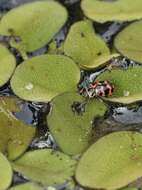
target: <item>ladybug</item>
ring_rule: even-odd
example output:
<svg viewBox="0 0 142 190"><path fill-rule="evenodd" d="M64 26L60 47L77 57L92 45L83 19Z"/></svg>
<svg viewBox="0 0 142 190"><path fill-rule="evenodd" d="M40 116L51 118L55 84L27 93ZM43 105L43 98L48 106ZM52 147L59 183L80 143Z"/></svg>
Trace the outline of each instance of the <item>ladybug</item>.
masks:
<svg viewBox="0 0 142 190"><path fill-rule="evenodd" d="M90 88L94 89L94 95L97 96L105 97L106 96L112 96L113 90L114 92L114 87L110 82L106 80L107 81L97 81L91 84L90 83Z"/></svg>
<svg viewBox="0 0 142 190"><path fill-rule="evenodd" d="M114 86L108 81L107 80L103 81L97 81L90 83L85 83L88 84L83 86L83 84L79 90L79 93L84 96L87 97L91 98L96 97L104 97L111 96L114 90Z"/></svg>

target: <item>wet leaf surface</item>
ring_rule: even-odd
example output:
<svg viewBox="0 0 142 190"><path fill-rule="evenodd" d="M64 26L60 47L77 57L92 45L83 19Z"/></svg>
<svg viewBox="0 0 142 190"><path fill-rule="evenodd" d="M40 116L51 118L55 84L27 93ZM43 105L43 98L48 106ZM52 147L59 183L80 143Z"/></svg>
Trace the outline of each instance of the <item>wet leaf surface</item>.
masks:
<svg viewBox="0 0 142 190"><path fill-rule="evenodd" d="M12 170L10 164L6 158L1 152L0 154L0 189L2 190L6 189L10 186L12 179Z"/></svg>
<svg viewBox="0 0 142 190"><path fill-rule="evenodd" d="M63 151L64 152L68 154L73 155L79 154L86 150L93 140L93 135L94 131L93 126L93 122L96 117L100 117L104 115L107 109L104 103L98 100L93 100L89 102L85 105L85 99L77 94L78 93L65 93L54 98L52 102L51 103L52 108L50 113L47 117L47 120L50 131L58 145Z"/></svg>
<svg viewBox="0 0 142 190"><path fill-rule="evenodd" d="M12 78L11 83L12 88L17 96L18 96L23 99L27 100L36 101L40 101L45 102L49 101L54 97L59 94L76 89L76 86L80 79L80 71L79 69L73 61L69 58L64 56L58 55L41 55L43 56L38 56L30 59L26 61L22 64L18 66Z"/></svg>
<svg viewBox="0 0 142 190"><path fill-rule="evenodd" d="M142 21L138 21L131 24L125 28L116 36L114 44L117 50L123 55L131 59L140 63L142 63L142 38L141 40L142 32Z"/></svg>
<svg viewBox="0 0 142 190"><path fill-rule="evenodd" d="M45 0L46 1L39 1L22 5L14 9L13 9L3 16L3 17L0 23L0 34L2 35L11 36L11 45L22 51L30 52L35 50L47 44L53 37L61 28L64 24L67 18L67 13L65 9L65 8L58 3L53 1L49 1Z"/></svg>
<svg viewBox="0 0 142 190"><path fill-rule="evenodd" d="M118 102L126 104L131 103L142 100L142 73L142 67L140 66L136 66L134 67L130 67L126 70L120 69L114 69L110 71L107 71L101 74L97 79L98 80L102 81L107 80L111 82L114 86L114 91L111 97L106 98L106 99L114 102Z"/></svg>
<svg viewBox="0 0 142 190"><path fill-rule="evenodd" d="M142 176L142 134L135 132L128 132L118 132L105 136L99 140L88 149L84 154L81 159L77 168L76 174L76 178L81 185L86 186L93 188L106 189L117 189L127 185L138 178Z"/></svg>
<svg viewBox="0 0 142 190"><path fill-rule="evenodd" d="M130 21L142 18L142 1L140 0L134 0L136 1L128 0L110 0L106 1L96 0L82 0L81 6L83 11L86 16L95 21L102 23L109 21Z"/></svg>
<svg viewBox="0 0 142 190"><path fill-rule="evenodd" d="M51 149L46 149L42 150L38 150L32 151L26 153L19 159L12 163L13 169L18 172L30 179L30 180L38 182L44 185L58 185L63 183L69 180L74 174L75 167L76 163L76 161L72 159L68 156L58 151L55 151Z"/></svg>
<svg viewBox="0 0 142 190"><path fill-rule="evenodd" d="M69 56L74 59L74 60L81 68L86 69L90 69L95 68L99 66L103 65L113 57L118 56L117 54L112 55L111 56L110 51L105 43L101 37L95 33L92 23L89 21L79 21L81 22L76 22L75 24L71 26L69 33L65 41L64 46L64 50L65 54Z"/></svg>
<svg viewBox="0 0 142 190"><path fill-rule="evenodd" d="M18 110L18 109L16 106L16 99L11 97L1 97L0 100L0 119L1 123L0 128L0 151L2 151L6 156L7 154L8 158L13 160L14 159L21 155L27 148L31 141L35 133L35 128L31 126L25 124L21 121L16 119L12 112L14 112Z"/></svg>
<svg viewBox="0 0 142 190"><path fill-rule="evenodd" d="M16 59L14 57L4 45L0 44L0 87L4 85L10 78L16 66Z"/></svg>

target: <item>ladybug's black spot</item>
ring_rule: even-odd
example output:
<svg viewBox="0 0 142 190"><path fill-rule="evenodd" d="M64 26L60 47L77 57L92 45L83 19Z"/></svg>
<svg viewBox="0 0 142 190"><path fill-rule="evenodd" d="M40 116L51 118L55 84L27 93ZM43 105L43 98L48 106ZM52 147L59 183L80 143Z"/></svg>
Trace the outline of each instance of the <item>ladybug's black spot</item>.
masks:
<svg viewBox="0 0 142 190"><path fill-rule="evenodd" d="M110 89L107 88L105 91L105 95L109 95Z"/></svg>
<svg viewBox="0 0 142 190"><path fill-rule="evenodd" d="M100 91L99 96L103 96L103 93L101 92Z"/></svg>

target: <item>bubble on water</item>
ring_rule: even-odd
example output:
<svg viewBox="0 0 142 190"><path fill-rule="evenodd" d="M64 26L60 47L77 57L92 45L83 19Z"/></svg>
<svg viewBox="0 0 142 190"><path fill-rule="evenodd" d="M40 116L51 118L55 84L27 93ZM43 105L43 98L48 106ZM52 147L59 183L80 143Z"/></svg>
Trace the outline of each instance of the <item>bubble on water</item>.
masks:
<svg viewBox="0 0 142 190"><path fill-rule="evenodd" d="M127 97L130 95L130 92L125 90L124 89L123 94L126 98Z"/></svg>
<svg viewBox="0 0 142 190"><path fill-rule="evenodd" d="M30 81L25 87L27 90L32 90L34 86L33 85Z"/></svg>

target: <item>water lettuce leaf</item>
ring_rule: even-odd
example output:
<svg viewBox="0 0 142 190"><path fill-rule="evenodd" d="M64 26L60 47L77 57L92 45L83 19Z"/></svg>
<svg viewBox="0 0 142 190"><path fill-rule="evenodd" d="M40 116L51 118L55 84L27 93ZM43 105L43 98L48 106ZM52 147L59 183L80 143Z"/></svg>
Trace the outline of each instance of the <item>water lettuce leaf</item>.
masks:
<svg viewBox="0 0 142 190"><path fill-rule="evenodd" d="M64 46L64 53L73 59L81 68L86 69L86 70L95 68L99 66L104 65L111 59L114 57L118 56L118 54L111 55L110 51L106 44L100 36L95 33L92 22L88 21L79 21L72 25L65 41Z"/></svg>
<svg viewBox="0 0 142 190"><path fill-rule="evenodd" d="M6 189L10 186L12 179L12 169L10 164L5 156L0 152L0 189L2 190Z"/></svg>
<svg viewBox="0 0 142 190"><path fill-rule="evenodd" d="M75 92L72 92L63 94L56 96L51 102L52 109L47 117L48 128L49 126L50 131L61 150L67 154L71 155L75 155L80 154L86 150L93 141L94 139L93 135L94 133L93 123L96 117L100 117L104 115L107 109L105 104L101 101L95 99L90 101L84 106L85 99L76 93ZM76 112L76 108L75 110L77 104L79 104L80 108Z"/></svg>
<svg viewBox="0 0 142 190"><path fill-rule="evenodd" d="M141 39L142 33L142 21L136 21L138 22L134 22L123 29L115 38L114 44L117 50L123 55L128 58L140 63L142 63L142 37Z"/></svg>
<svg viewBox="0 0 142 190"><path fill-rule="evenodd" d="M74 174L75 169L76 161L71 158L68 156L58 151L55 151L51 149L45 149L41 150L38 150L26 152L22 157L12 163L13 169L18 172L30 179L30 180L38 182L44 185L58 185L66 182L69 181Z"/></svg>
<svg viewBox="0 0 142 190"><path fill-rule="evenodd" d="M134 0L136 1L128 0L105 0L107 1L101 0L82 0L81 6L84 13L87 17L95 21L102 23L110 21L130 21L142 18L142 1L140 0Z"/></svg>
<svg viewBox="0 0 142 190"><path fill-rule="evenodd" d="M51 99L57 95L67 91L76 90L77 83L79 82L80 78L80 71L76 64L69 58L65 56L61 55L40 55L42 56L37 56L30 59L21 64L17 67L13 76L11 80L11 86L15 94L21 98L26 100L47 102L51 100Z"/></svg>
<svg viewBox="0 0 142 190"><path fill-rule="evenodd" d="M15 8L11 10L2 17L0 24L0 34L5 36L9 36L11 39L10 41L11 45L21 51L26 52L31 52L47 44L61 28L64 24L66 22L67 16L67 12L65 8L57 2L53 1L43 0L45 1L39 1L25 4Z"/></svg>
<svg viewBox="0 0 142 190"><path fill-rule="evenodd" d="M81 185L93 188L112 190L120 188L125 186L142 176L142 134L135 132L117 132L109 134L100 139L87 150L84 154L79 162L76 172L76 179Z"/></svg>
<svg viewBox="0 0 142 190"><path fill-rule="evenodd" d="M16 60L15 58L4 45L0 44L0 87L2 87L7 81L8 83L8 81L13 73L16 66Z"/></svg>
<svg viewBox="0 0 142 190"><path fill-rule="evenodd" d="M35 134L35 128L29 125L27 125L21 121L16 118L13 114L14 112L18 111L18 107L16 106L16 102L17 102L16 98L8 97L0 97L0 119L1 123L0 128L0 151L2 152L11 160L15 159L23 153L27 148Z"/></svg>
<svg viewBox="0 0 142 190"><path fill-rule="evenodd" d="M113 102L117 102L127 104L142 100L142 67L140 66L133 66L135 67L130 67L126 70L120 69L114 69L110 71L106 71L99 76L98 75L97 80L102 81L107 80L113 84L114 86L114 91L112 95L112 96L105 98L106 99Z"/></svg>

